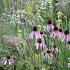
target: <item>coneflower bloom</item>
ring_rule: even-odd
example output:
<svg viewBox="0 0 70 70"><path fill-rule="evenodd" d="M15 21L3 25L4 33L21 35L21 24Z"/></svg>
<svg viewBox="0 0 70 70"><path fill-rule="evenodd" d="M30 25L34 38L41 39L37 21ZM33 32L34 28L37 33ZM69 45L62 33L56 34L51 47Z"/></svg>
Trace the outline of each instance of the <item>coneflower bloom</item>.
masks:
<svg viewBox="0 0 70 70"><path fill-rule="evenodd" d="M43 32L40 32L41 37L43 37Z"/></svg>
<svg viewBox="0 0 70 70"><path fill-rule="evenodd" d="M43 38L43 32L38 32L37 37L36 35L36 39L41 38Z"/></svg>
<svg viewBox="0 0 70 70"><path fill-rule="evenodd" d="M43 54L44 58L49 59L49 58L53 58L53 55L49 49L48 48L47 52L44 52Z"/></svg>
<svg viewBox="0 0 70 70"><path fill-rule="evenodd" d="M2 58L2 62L4 65L9 64L9 65L13 64L16 60L16 57L14 56L7 56Z"/></svg>
<svg viewBox="0 0 70 70"><path fill-rule="evenodd" d="M36 35L36 39L41 38L43 38L43 32L41 32L37 31Z"/></svg>
<svg viewBox="0 0 70 70"><path fill-rule="evenodd" d="M64 33L64 38L63 36L64 40L68 40L69 38L69 30L65 30Z"/></svg>
<svg viewBox="0 0 70 70"><path fill-rule="evenodd" d="M43 38L43 32L39 32L36 26L34 26L32 31L29 35L29 38L33 39L34 38L38 39L39 38Z"/></svg>
<svg viewBox="0 0 70 70"><path fill-rule="evenodd" d="M44 27L44 31L50 32L51 31L54 29L54 25L53 25L51 20L50 20L46 23L48 24Z"/></svg>
<svg viewBox="0 0 70 70"><path fill-rule="evenodd" d="M36 40L35 44L37 51L39 49L43 49L45 47L45 43L44 43L43 39L40 38Z"/></svg>
<svg viewBox="0 0 70 70"><path fill-rule="evenodd" d="M50 37L53 37L54 38L58 36L58 31L59 33L58 27L54 27L53 31L50 32Z"/></svg>
<svg viewBox="0 0 70 70"><path fill-rule="evenodd" d="M63 42L64 41L63 36L64 38L64 34L62 30L63 29L59 29L58 35L58 39L59 39Z"/></svg>
<svg viewBox="0 0 70 70"><path fill-rule="evenodd" d="M56 45L53 45L50 49L50 50L54 56L55 55L58 53L58 49Z"/></svg>
<svg viewBox="0 0 70 70"><path fill-rule="evenodd" d="M34 37L35 39L38 34L38 30L36 26L34 26L31 33L29 34L29 38L33 39Z"/></svg>

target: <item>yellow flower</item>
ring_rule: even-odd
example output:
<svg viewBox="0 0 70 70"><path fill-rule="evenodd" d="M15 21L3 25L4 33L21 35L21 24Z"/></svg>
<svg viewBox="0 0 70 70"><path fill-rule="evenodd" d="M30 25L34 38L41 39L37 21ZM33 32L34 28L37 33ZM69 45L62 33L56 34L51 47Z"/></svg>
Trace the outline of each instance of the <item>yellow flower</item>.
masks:
<svg viewBox="0 0 70 70"><path fill-rule="evenodd" d="M60 29L62 22L62 21L60 19L56 21L58 29L59 27Z"/></svg>
<svg viewBox="0 0 70 70"><path fill-rule="evenodd" d="M26 12L28 17L30 17L32 14L32 2L29 0L26 5Z"/></svg>
<svg viewBox="0 0 70 70"><path fill-rule="evenodd" d="M59 11L57 12L58 20L63 14L63 13Z"/></svg>

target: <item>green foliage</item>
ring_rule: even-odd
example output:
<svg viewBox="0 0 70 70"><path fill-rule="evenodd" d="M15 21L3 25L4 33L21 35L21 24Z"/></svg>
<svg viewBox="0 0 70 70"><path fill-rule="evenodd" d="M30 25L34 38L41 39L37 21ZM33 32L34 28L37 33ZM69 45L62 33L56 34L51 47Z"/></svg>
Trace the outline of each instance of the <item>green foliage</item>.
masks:
<svg viewBox="0 0 70 70"><path fill-rule="evenodd" d="M2 56L6 55L10 53L9 49L7 49L7 47L2 44L0 44L0 56Z"/></svg>

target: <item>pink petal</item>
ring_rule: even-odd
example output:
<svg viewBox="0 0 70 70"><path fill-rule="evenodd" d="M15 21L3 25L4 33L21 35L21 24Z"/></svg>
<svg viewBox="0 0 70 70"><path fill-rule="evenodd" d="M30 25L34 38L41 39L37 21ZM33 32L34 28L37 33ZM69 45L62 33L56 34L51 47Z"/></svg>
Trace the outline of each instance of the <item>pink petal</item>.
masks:
<svg viewBox="0 0 70 70"><path fill-rule="evenodd" d="M33 39L34 35L34 34L33 30L29 35L29 38Z"/></svg>

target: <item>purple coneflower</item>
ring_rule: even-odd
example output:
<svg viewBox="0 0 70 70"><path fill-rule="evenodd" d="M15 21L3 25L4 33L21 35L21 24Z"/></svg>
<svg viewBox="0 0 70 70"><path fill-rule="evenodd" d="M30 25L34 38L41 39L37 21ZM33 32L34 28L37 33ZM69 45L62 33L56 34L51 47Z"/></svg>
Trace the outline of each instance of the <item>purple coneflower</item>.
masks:
<svg viewBox="0 0 70 70"><path fill-rule="evenodd" d="M45 43L44 43L43 39L40 38L36 40L38 41L35 42L36 49L38 50L39 49L43 49L45 47Z"/></svg>
<svg viewBox="0 0 70 70"><path fill-rule="evenodd" d="M58 49L56 45L53 45L50 49L51 53L54 55L56 55L58 53Z"/></svg>
<svg viewBox="0 0 70 70"><path fill-rule="evenodd" d="M43 32L40 32L41 37L43 37Z"/></svg>
<svg viewBox="0 0 70 70"><path fill-rule="evenodd" d="M16 59L16 57L14 56L7 56L2 58L2 63L4 63L4 65L9 64L10 65L14 63Z"/></svg>
<svg viewBox="0 0 70 70"><path fill-rule="evenodd" d="M42 54L44 55L44 58L49 59L49 58L53 58L53 55L49 49L48 49L46 53Z"/></svg>
<svg viewBox="0 0 70 70"><path fill-rule="evenodd" d="M54 38L58 36L58 31L59 33L58 28L59 27L54 27L53 31L50 33L50 37L53 37Z"/></svg>
<svg viewBox="0 0 70 70"><path fill-rule="evenodd" d="M60 39L63 43L64 39L63 36L64 38L64 34L62 30L63 29L59 29L58 35L58 39Z"/></svg>
<svg viewBox="0 0 70 70"><path fill-rule="evenodd" d="M64 40L68 40L69 38L69 31L67 30L64 31L64 37L63 35Z"/></svg>
<svg viewBox="0 0 70 70"><path fill-rule="evenodd" d="M38 30L36 26L34 26L31 33L29 35L30 38L32 39L37 36L38 32L37 30Z"/></svg>
<svg viewBox="0 0 70 70"><path fill-rule="evenodd" d="M43 32L38 32L37 37L36 35L36 39L41 38L43 38Z"/></svg>
<svg viewBox="0 0 70 70"><path fill-rule="evenodd" d="M43 32L39 32L39 30L36 34L36 39L41 38L43 38Z"/></svg>
<svg viewBox="0 0 70 70"><path fill-rule="evenodd" d="M29 36L31 39L36 38L36 39L41 38L43 38L43 32L39 32L36 26L34 26L32 31L29 35Z"/></svg>
<svg viewBox="0 0 70 70"><path fill-rule="evenodd" d="M45 31L49 32L53 30L54 29L54 25L53 25L51 20L50 19L44 29Z"/></svg>

